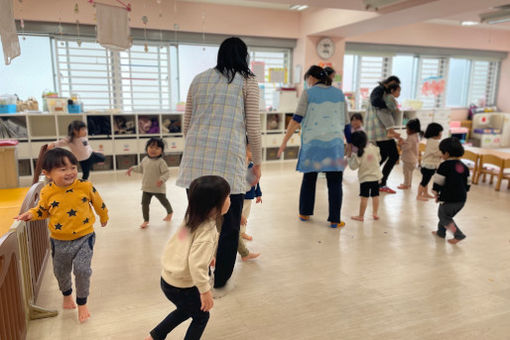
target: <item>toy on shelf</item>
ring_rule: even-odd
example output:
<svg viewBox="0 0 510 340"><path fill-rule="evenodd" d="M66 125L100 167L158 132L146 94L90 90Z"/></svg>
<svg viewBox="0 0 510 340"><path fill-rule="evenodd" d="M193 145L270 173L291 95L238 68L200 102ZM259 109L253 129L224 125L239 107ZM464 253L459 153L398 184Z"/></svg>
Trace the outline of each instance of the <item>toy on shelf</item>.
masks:
<svg viewBox="0 0 510 340"><path fill-rule="evenodd" d="M176 117L175 118L171 117L163 119L162 125L162 129L163 133L181 133L182 129L181 128L181 120Z"/></svg>
<svg viewBox="0 0 510 340"><path fill-rule="evenodd" d="M140 116L138 119L138 124L139 134L152 134L159 133L160 129L159 128L158 118L156 117Z"/></svg>
<svg viewBox="0 0 510 340"><path fill-rule="evenodd" d="M504 116L499 113L478 113L473 116L473 127L472 140L473 145L481 147L501 147L501 138L502 128L504 120Z"/></svg>
<svg viewBox="0 0 510 340"><path fill-rule="evenodd" d="M135 134L136 132L135 126L134 117L130 117L130 119L124 116L114 116L114 133L115 135L128 134Z"/></svg>
<svg viewBox="0 0 510 340"><path fill-rule="evenodd" d="M267 117L267 130L278 130L280 121L280 118L278 114L268 114Z"/></svg>
<svg viewBox="0 0 510 340"><path fill-rule="evenodd" d="M6 94L0 96L0 113L15 113L17 108L16 103L16 96L14 95L10 95Z"/></svg>

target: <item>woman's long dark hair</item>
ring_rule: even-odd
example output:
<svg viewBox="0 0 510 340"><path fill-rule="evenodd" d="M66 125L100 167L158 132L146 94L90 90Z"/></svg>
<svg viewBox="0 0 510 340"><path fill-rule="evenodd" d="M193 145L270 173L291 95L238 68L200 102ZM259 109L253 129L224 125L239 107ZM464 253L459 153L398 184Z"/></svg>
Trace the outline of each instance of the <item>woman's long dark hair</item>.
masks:
<svg viewBox="0 0 510 340"><path fill-rule="evenodd" d="M305 81L311 76L319 80L320 83L324 83L326 85L331 85L331 81L326 71L321 67L316 65L312 65L307 71L304 76Z"/></svg>
<svg viewBox="0 0 510 340"><path fill-rule="evenodd" d="M219 176L210 175L199 177L191 182L188 194L188 198L189 204L185 216L186 226L193 232L205 221L210 218L217 218L221 216L221 211L224 203L230 192L230 186L226 180ZM211 216L211 211L215 210L218 216Z"/></svg>
<svg viewBox="0 0 510 340"><path fill-rule="evenodd" d="M366 133L363 131L355 131L351 136L351 144L358 148L357 152L357 156L360 157L362 156L364 152L364 148L366 147L368 141Z"/></svg>
<svg viewBox="0 0 510 340"><path fill-rule="evenodd" d="M68 125L68 137L70 138L70 142L73 142L74 136L74 132L75 130L79 131L82 128L86 127L86 125L83 121L75 120Z"/></svg>
<svg viewBox="0 0 510 340"><path fill-rule="evenodd" d="M232 82L236 74L239 73L246 79L254 76L248 65L248 59L249 59L247 46L240 38L232 37L223 41L218 52L216 69L228 79L228 83Z"/></svg>

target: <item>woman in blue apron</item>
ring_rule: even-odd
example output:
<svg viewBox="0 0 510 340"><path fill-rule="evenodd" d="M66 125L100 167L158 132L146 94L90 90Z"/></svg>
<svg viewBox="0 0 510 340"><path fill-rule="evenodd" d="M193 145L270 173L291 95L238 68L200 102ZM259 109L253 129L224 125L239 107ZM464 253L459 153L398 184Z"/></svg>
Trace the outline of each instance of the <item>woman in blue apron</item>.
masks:
<svg viewBox="0 0 510 340"><path fill-rule="evenodd" d="M324 69L318 66L313 66L305 73L305 81L310 88L304 90L295 113L289 124L288 129L278 153L278 158L285 149L288 141L301 125L301 146L298 159L297 170L303 173L303 178L300 191L299 210L299 218L303 221L307 221L313 215L315 198L315 191L318 172L325 172L328 188L329 210L328 220L332 229L345 225L340 218L340 213L342 201L342 176L345 165L344 154L344 136L350 143L350 129L348 112L344 95L340 89L330 86L331 83Z"/></svg>

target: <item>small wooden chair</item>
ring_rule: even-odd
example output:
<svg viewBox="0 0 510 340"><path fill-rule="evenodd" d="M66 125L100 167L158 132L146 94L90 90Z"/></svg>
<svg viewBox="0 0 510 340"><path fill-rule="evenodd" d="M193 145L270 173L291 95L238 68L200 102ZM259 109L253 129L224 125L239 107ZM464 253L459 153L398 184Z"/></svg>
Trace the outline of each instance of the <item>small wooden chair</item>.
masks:
<svg viewBox="0 0 510 340"><path fill-rule="evenodd" d="M499 192L500 188L501 182L503 178L504 166L505 160L497 156L489 154L481 154L480 159L479 166L477 174L477 183L481 174L483 176L482 179L485 182L487 174L490 178L489 184L493 184L494 177L497 177L497 181L495 190ZM485 166L489 164L491 166Z"/></svg>
<svg viewBox="0 0 510 340"><path fill-rule="evenodd" d="M510 171L506 171L505 173L505 170L510 170L510 159L506 159L504 163L503 170L502 180L506 180L508 181L508 185L507 189L510 189Z"/></svg>
<svg viewBox="0 0 510 340"><path fill-rule="evenodd" d="M466 160L470 162L464 162L468 168L472 171L472 175L471 176L473 185L474 184L478 184L478 173L479 159L479 155L471 151L467 150L465 150L464 154L461 158L462 160Z"/></svg>
<svg viewBox="0 0 510 340"><path fill-rule="evenodd" d="M423 143L419 143L418 162L421 167L422 155L424 153L426 146L427 145Z"/></svg>

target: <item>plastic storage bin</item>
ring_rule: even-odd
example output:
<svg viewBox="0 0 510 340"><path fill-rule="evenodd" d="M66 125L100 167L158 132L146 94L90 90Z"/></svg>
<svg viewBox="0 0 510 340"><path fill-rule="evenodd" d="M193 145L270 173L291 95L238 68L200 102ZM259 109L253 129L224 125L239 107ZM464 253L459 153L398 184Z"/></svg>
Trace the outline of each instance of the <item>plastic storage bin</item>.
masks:
<svg viewBox="0 0 510 340"><path fill-rule="evenodd" d="M82 113L83 111L83 104L68 104L68 113Z"/></svg>
<svg viewBox="0 0 510 340"><path fill-rule="evenodd" d="M0 113L15 113L17 112L17 108L16 104L7 104L5 105L0 105Z"/></svg>

